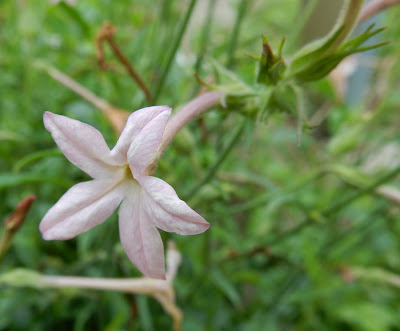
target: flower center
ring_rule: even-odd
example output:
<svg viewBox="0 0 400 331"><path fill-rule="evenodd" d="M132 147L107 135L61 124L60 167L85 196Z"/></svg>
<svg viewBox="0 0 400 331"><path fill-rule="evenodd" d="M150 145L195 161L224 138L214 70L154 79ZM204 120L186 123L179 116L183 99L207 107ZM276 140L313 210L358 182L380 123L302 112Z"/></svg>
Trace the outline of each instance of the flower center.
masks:
<svg viewBox="0 0 400 331"><path fill-rule="evenodd" d="M130 168L128 163L127 165L126 163L125 168L125 174L124 178L130 180L135 181L133 182L138 183L136 179L134 178Z"/></svg>

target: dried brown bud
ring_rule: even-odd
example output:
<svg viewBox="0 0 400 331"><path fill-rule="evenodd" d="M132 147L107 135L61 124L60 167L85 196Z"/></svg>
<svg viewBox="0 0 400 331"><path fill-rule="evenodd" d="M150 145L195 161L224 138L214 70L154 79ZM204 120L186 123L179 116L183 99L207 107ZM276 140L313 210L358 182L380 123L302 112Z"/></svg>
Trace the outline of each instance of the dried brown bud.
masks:
<svg viewBox="0 0 400 331"><path fill-rule="evenodd" d="M7 231L11 232L15 232L19 230L19 229L22 225L26 215L30 209L31 206L36 197L35 195L31 195L21 201L17 206L14 211L5 221L4 226Z"/></svg>

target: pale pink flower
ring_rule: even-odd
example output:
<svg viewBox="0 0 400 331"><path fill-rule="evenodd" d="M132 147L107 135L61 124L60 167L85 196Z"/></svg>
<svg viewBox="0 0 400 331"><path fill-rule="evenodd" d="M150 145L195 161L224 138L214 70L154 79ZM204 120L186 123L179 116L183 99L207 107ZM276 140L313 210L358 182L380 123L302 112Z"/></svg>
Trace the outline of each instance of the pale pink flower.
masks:
<svg viewBox="0 0 400 331"><path fill-rule="evenodd" d="M156 227L165 231L186 235L198 234L208 229L209 223L180 199L170 185L158 178L146 175L145 171L155 155L160 144L171 109L166 106L156 106L141 109L131 114L123 131L115 147L110 151L101 133L90 125L48 112L44 113L44 124L60 149L70 162L91 176L93 180L77 184L67 191L55 205L46 214L40 224L40 230L45 240L66 240L74 237L105 221L119 205L119 228L121 243L129 258L144 275L155 278L165 278L163 243Z"/></svg>

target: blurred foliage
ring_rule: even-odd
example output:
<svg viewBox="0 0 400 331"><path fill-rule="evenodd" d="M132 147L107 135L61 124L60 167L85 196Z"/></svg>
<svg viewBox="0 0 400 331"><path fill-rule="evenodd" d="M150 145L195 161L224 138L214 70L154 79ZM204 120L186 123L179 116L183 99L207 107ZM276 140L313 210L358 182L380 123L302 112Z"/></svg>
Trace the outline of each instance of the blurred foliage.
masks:
<svg viewBox="0 0 400 331"><path fill-rule="evenodd" d="M400 8L394 7L376 17L378 24L389 27L379 35L377 42L390 41L388 45L359 56L359 66L350 78L344 102L339 98L331 82L326 79L307 85L306 112L311 117L322 112L329 114L320 126L305 133L300 148L296 144L296 120L288 114L272 114L266 123L248 121L233 109L215 109L193 121L179 133L161 160L156 174L172 185L177 193L213 225L202 235L186 237L163 233L163 239L173 238L184 257L174 285L178 304L184 312L183 330L400 330L400 288L383 277L367 277L377 268L400 275L400 235L399 202L382 195L374 188L384 182L393 188L400 187L396 177L400 163L399 107L400 69ZM24 197L35 193L37 200L1 265L2 274L22 267L50 275L74 275L96 277L133 277L141 275L131 264L120 246L115 213L107 222L72 240L61 242L44 242L38 230L40 219L71 185L89 178L64 158L43 126L42 115L47 110L81 120L98 128L112 147L117 139L106 119L92 106L38 69L34 63L39 60L58 68L113 105L133 111L146 105L145 97L106 46L109 71L100 70L96 61L95 37L103 23L109 21L117 27L116 40L153 93L157 89L189 2L184 0L78 1L73 5L29 0L2 0L0 5L0 215L4 219ZM260 54L262 33L276 49L284 35L288 44L285 54L293 54L301 45L299 28L306 25L305 7L300 0L217 1L213 8L214 0L197 2L157 102L177 108L192 98L200 88L193 75L195 70L206 79L214 79L212 59L232 70L244 81L252 85L256 64L245 54ZM2 285L0 293L0 330L170 330L172 321L156 301L147 297L97 291L21 288ZM214 167L231 142L235 144L223 162ZM210 174L210 180L194 190ZM353 266L363 273L352 274ZM370 71L368 80L362 73Z"/></svg>

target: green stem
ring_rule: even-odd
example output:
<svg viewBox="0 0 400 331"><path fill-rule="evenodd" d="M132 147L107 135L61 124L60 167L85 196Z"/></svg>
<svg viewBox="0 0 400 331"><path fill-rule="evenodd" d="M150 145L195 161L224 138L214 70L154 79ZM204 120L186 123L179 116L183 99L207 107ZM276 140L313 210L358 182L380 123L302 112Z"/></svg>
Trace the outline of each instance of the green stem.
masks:
<svg viewBox="0 0 400 331"><path fill-rule="evenodd" d="M171 8L172 2L169 0L163 0L162 3L160 13L160 20L163 22L169 22L170 20Z"/></svg>
<svg viewBox="0 0 400 331"><path fill-rule="evenodd" d="M337 48L347 37L351 32L356 22L364 0L347 0L343 6L341 13L334 27L329 35L331 36L335 34L337 31L343 27L343 29L332 45L326 50L326 54Z"/></svg>
<svg viewBox="0 0 400 331"><path fill-rule="evenodd" d="M342 209L351 203L363 196L374 192L376 188L387 182L393 178L400 173L400 167L397 167L374 183L362 189L348 197L334 204L326 209L321 213L325 216L330 216L331 214L335 214Z"/></svg>
<svg viewBox="0 0 400 331"><path fill-rule="evenodd" d="M277 307L279 303L282 299L289 291L294 286L299 283L303 281L305 276L302 274L302 270L297 269L293 271L293 273L288 277L286 282L274 297L272 301L271 308ZM348 236L352 234L356 234L361 237L365 235L367 231L371 230L371 222L367 226L360 230L360 226L355 228L348 233L342 235L334 240L330 241L323 247L319 250L318 255L320 257L326 256L332 245L337 246L344 238L348 238ZM382 206L373 212L372 216L376 215L380 215L382 210ZM358 232L362 229L362 233Z"/></svg>
<svg viewBox="0 0 400 331"><path fill-rule="evenodd" d="M305 118L305 98L302 89L297 86L291 83L290 87L294 93L295 94L297 107L296 106L297 116L297 147L300 147L301 143L302 136L303 122Z"/></svg>
<svg viewBox="0 0 400 331"><path fill-rule="evenodd" d="M238 129L231 139L224 151L222 152L217 160L214 164L209 170L207 174L200 183L191 190L184 200L188 200L193 198L198 191L213 178L217 171L220 167L241 136L244 130L247 120L244 120L242 124Z"/></svg>
<svg viewBox="0 0 400 331"><path fill-rule="evenodd" d="M289 38L287 38L288 41L292 43L296 42L303 30L305 25L307 24L310 18L319 2L318 0L309 0L305 6L305 7L299 14L299 18L296 22L296 29L293 29L291 34Z"/></svg>
<svg viewBox="0 0 400 331"><path fill-rule="evenodd" d="M234 62L234 57L235 49L236 49L241 26L246 10L247 6L249 5L248 0L242 0L239 5L239 6L233 30L232 35L228 49L227 58L227 67L229 68L233 66Z"/></svg>
<svg viewBox="0 0 400 331"><path fill-rule="evenodd" d="M343 241L347 240L350 236L358 237L358 242L379 222L378 218L384 214L385 210L387 210L386 206L380 206L368 213L368 218L377 221L365 223L364 221L360 221L360 225L355 226L349 230L344 233L340 233L335 236L326 243L318 252L318 256L322 257L323 256L327 256L329 251L334 247L341 246Z"/></svg>
<svg viewBox="0 0 400 331"><path fill-rule="evenodd" d="M202 33L200 51L198 56L194 67L194 71L198 73L201 67L209 42L209 37L212 25L213 18L215 10L215 8L217 0L209 0L206 19L204 25Z"/></svg>
<svg viewBox="0 0 400 331"><path fill-rule="evenodd" d="M154 102L155 104L164 86L166 78L170 70L173 59L174 59L179 46L182 40L183 35L186 30L187 26L197 0L191 0L191 1L187 10L183 21L180 27L177 35L174 41L173 40L173 45L171 51L168 56L167 62L155 89L154 96Z"/></svg>
<svg viewBox="0 0 400 331"><path fill-rule="evenodd" d="M323 170L317 170L316 172L307 177L307 178L288 187L265 194L253 200L238 206L234 207L229 210L228 214L237 214L235 213L243 212L260 207L266 204L270 199L286 194L297 191L311 183L321 178L326 172Z"/></svg>
<svg viewBox="0 0 400 331"><path fill-rule="evenodd" d="M0 238L0 262L1 262L4 256L5 256L9 249L11 245L14 234L14 233L11 232L4 229Z"/></svg>
<svg viewBox="0 0 400 331"><path fill-rule="evenodd" d="M218 0L209 0L208 5L207 14L204 25L201 38L200 48L194 68L194 73L200 74L200 71L203 60L207 50L207 46L209 45L209 38L211 30L215 9L216 4ZM193 95L196 95L199 91L202 85L197 84L194 89Z"/></svg>
<svg viewBox="0 0 400 331"><path fill-rule="evenodd" d="M360 198L367 194L373 193L375 189L393 178L400 173L400 167L396 167L396 168L372 184L358 191L346 198L338 202L333 204L320 213L314 215L318 217L309 217L303 222L297 226L286 232L276 237L269 243L270 245L278 242L301 231L301 230L307 226L315 223L315 218L323 218L331 216L337 213L350 204Z"/></svg>
<svg viewBox="0 0 400 331"><path fill-rule="evenodd" d="M211 239L212 231L206 231L203 235L203 245L202 250L203 248L202 254L203 262L203 266L205 269L206 270L210 264L210 259L211 243Z"/></svg>

